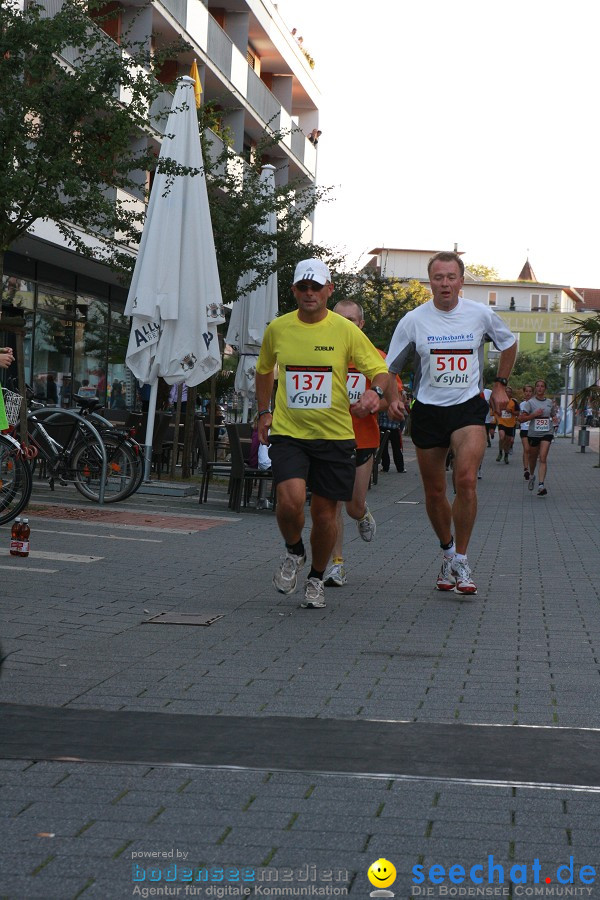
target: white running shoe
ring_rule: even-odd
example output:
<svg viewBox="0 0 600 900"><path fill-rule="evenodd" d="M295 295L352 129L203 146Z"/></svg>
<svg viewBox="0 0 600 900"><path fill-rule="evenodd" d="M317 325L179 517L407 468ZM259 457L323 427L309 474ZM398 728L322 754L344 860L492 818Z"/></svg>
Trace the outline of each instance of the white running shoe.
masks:
<svg viewBox="0 0 600 900"><path fill-rule="evenodd" d="M456 593L471 595L477 593L477 588L472 579L471 571L467 560L457 560L455 556L451 563L451 573L455 576L456 582L454 589Z"/></svg>
<svg viewBox="0 0 600 900"><path fill-rule="evenodd" d="M299 571L306 561L306 555L298 556L287 551L283 558L279 568L275 572L273 578L273 584L278 591L283 594L289 594L296 590L297 582L297 576Z"/></svg>
<svg viewBox="0 0 600 900"><path fill-rule="evenodd" d="M335 586L339 587L345 585L347 582L344 563L333 564L325 576L324 583L327 587Z"/></svg>
<svg viewBox="0 0 600 900"><path fill-rule="evenodd" d="M324 582L315 577L311 577L306 580L304 601L300 604L302 608L322 608L326 607L324 589Z"/></svg>
<svg viewBox="0 0 600 900"><path fill-rule="evenodd" d="M362 540L366 542L371 542L375 536L376 532L376 523L373 516L367 506L365 514L357 523L359 534Z"/></svg>
<svg viewBox="0 0 600 900"><path fill-rule="evenodd" d="M529 491L533 491L535 486L536 480L536 479L535 475L530 475L530 477L528 481L527 487Z"/></svg>
<svg viewBox="0 0 600 900"><path fill-rule="evenodd" d="M456 582L456 580L451 570L452 558L444 556L441 569L436 581L436 588L441 591L450 591L454 589Z"/></svg>

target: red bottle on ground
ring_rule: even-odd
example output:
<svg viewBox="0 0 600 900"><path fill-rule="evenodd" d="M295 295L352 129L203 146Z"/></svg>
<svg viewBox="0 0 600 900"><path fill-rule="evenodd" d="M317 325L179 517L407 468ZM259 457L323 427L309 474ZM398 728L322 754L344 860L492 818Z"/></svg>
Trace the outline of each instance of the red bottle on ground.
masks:
<svg viewBox="0 0 600 900"><path fill-rule="evenodd" d="M19 555L21 539L20 535L22 526L21 518L17 517L12 525L11 532L10 551L10 555L15 556Z"/></svg>
<svg viewBox="0 0 600 900"><path fill-rule="evenodd" d="M21 557L28 557L30 549L30 527L27 518L24 518L20 531L20 548L18 554Z"/></svg>

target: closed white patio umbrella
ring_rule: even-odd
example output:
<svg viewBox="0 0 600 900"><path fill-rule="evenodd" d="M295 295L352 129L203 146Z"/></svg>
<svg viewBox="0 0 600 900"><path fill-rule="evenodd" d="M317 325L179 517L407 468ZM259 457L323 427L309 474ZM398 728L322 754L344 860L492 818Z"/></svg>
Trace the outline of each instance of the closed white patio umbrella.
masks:
<svg viewBox="0 0 600 900"><path fill-rule="evenodd" d="M217 325L224 321L222 301L204 171L192 77L185 76L179 79L167 124L160 155L190 169L191 173L171 175L158 171L155 177L125 312L133 318L126 359L127 365L140 382L152 385L146 436L146 479L149 475L158 378L162 377L170 384L198 385L220 370L221 362L217 336Z"/></svg>

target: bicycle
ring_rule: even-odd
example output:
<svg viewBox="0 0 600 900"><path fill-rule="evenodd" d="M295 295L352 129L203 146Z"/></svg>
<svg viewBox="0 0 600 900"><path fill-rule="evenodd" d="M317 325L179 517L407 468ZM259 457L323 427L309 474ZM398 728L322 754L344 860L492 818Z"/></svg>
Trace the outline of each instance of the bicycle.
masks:
<svg viewBox="0 0 600 900"><path fill-rule="evenodd" d="M100 405L95 398L78 398L79 412L69 411L56 407L47 407L32 400L33 392L28 387L29 409L27 418L28 426L28 438L37 458L44 461L49 477L50 487L53 491L56 479L63 485L71 484L88 499L99 503L103 461L99 437L106 451L107 470L104 485L104 502L111 503L125 499L138 488L143 478L143 462L139 446L128 433L112 428L111 424L95 413L96 421L101 427L97 437L82 420L88 419Z"/></svg>
<svg viewBox="0 0 600 900"><path fill-rule="evenodd" d="M0 433L0 526L15 519L29 502L32 490L32 473L28 460L24 457L20 443L8 433ZM5 389L3 392L7 417L10 426L14 426L18 420L20 409L21 399L19 395Z"/></svg>

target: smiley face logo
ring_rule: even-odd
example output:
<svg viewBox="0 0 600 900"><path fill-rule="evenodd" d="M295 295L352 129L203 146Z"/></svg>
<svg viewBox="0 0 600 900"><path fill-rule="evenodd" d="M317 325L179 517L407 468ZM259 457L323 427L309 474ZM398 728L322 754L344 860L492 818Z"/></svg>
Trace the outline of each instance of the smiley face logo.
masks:
<svg viewBox="0 0 600 900"><path fill-rule="evenodd" d="M393 884L396 878L396 870L393 864L384 858L380 858L371 864L367 872L368 878L372 885L377 888L385 888Z"/></svg>

